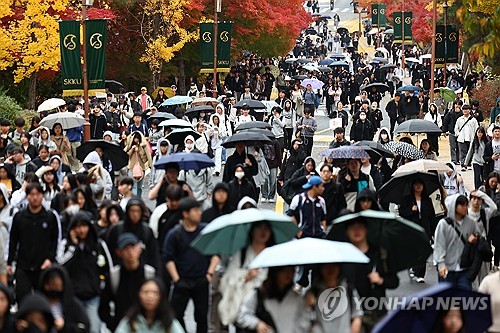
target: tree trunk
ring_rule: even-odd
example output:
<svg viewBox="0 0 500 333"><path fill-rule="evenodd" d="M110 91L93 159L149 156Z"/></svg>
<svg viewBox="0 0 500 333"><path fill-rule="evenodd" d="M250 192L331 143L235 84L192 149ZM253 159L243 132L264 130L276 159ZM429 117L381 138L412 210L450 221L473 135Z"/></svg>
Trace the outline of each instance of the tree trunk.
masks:
<svg viewBox="0 0 500 333"><path fill-rule="evenodd" d="M36 104L36 88L38 72L34 72L31 76L30 78L29 87L29 105L30 109L35 110Z"/></svg>
<svg viewBox="0 0 500 333"><path fill-rule="evenodd" d="M187 92L186 87L185 67L185 64L183 59L181 58L179 59L178 78L179 76L178 86L179 90L182 95L186 95Z"/></svg>

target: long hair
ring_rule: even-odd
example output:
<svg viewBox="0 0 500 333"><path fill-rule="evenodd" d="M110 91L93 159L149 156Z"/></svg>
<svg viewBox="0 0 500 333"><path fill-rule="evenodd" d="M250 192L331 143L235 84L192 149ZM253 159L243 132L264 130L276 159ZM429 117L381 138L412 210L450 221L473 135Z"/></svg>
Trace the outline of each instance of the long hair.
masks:
<svg viewBox="0 0 500 333"><path fill-rule="evenodd" d="M437 317L436 315L436 320L432 329L430 332L433 333L440 333L445 331L444 329L443 320L444 318L450 310L443 310L443 309L439 311ZM462 328L457 332L460 333L465 333L468 331L465 329L466 325L464 312L461 308L460 310L462 318Z"/></svg>
<svg viewBox="0 0 500 333"><path fill-rule="evenodd" d="M173 312L168 302L167 297L166 289L164 283L160 280L156 278L151 278L145 280L140 286L137 295L134 306L130 309L126 316L131 331L137 331L135 325L138 315L142 314L145 318L145 311L140 302L139 292L144 285L149 282L154 282L158 287L160 291L160 298L158 306L155 312L154 320L159 321L165 330L165 332L169 332L174 318Z"/></svg>
<svg viewBox="0 0 500 333"><path fill-rule="evenodd" d="M263 293L265 298L276 299L280 301L285 297L287 293L293 286L293 282L287 286L282 290L279 289L277 283L278 273L279 275L280 271L288 267L273 267L269 268L268 273L268 277L263 283L261 289Z"/></svg>
<svg viewBox="0 0 500 333"><path fill-rule="evenodd" d="M476 131L474 136L473 143L472 142L474 151L476 151L479 149L480 145L480 141L482 141L486 146L486 144L488 141L488 139L484 127L480 126L479 126ZM482 137L480 140L477 135L480 131L482 133Z"/></svg>

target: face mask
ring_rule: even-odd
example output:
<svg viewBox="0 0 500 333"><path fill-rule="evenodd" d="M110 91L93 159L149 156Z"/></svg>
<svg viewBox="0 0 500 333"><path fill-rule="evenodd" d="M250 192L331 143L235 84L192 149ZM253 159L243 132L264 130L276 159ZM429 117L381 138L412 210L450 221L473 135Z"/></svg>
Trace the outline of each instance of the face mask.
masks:
<svg viewBox="0 0 500 333"><path fill-rule="evenodd" d="M386 140L388 137L388 135L386 134L381 134L381 138L384 140Z"/></svg>
<svg viewBox="0 0 500 333"><path fill-rule="evenodd" d="M45 291L44 294L48 297L46 298L53 299L61 299L63 297L63 293L62 291L58 291L48 290L50 291Z"/></svg>
<svg viewBox="0 0 500 333"><path fill-rule="evenodd" d="M186 145L186 149L191 150L194 148L194 144L186 144L185 147Z"/></svg>
<svg viewBox="0 0 500 333"><path fill-rule="evenodd" d="M358 117L362 120L365 120L366 119L366 115L361 115Z"/></svg>
<svg viewBox="0 0 500 333"><path fill-rule="evenodd" d="M26 333L43 333L43 332L39 327L34 324L29 324L29 326L23 331Z"/></svg>
<svg viewBox="0 0 500 333"><path fill-rule="evenodd" d="M241 171L242 172L235 172L235 177L239 179L241 179L245 176L245 172Z"/></svg>

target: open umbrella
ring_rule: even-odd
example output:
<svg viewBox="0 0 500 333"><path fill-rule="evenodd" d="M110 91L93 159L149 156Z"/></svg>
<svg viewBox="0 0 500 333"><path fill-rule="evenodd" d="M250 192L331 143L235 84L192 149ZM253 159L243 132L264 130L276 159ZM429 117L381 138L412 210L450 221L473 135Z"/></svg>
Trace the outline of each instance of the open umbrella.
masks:
<svg viewBox="0 0 500 333"><path fill-rule="evenodd" d="M350 159L369 158L369 155L363 147L356 146L352 146L343 146L336 148L326 150L323 155L328 158L339 159Z"/></svg>
<svg viewBox="0 0 500 333"><path fill-rule="evenodd" d="M161 127L183 128L189 128L193 129L193 128L192 124L187 121L183 119L168 119L163 121L158 125Z"/></svg>
<svg viewBox="0 0 500 333"><path fill-rule="evenodd" d="M402 304L398 304L398 309L389 313L385 318L378 322L372 331L374 333L411 333L432 332L438 318L438 314L444 310L449 310L458 306L461 310L463 315L462 319L464 324L463 331L469 333L479 333L486 332L492 324L492 312L490 299L490 295L483 294L478 292L461 288L448 283L439 283L413 295L407 296Z"/></svg>
<svg viewBox="0 0 500 333"><path fill-rule="evenodd" d="M215 112L214 108L210 105L200 105L198 106L191 107L187 109L186 110L185 115L192 117L194 116L198 116L200 112L211 113Z"/></svg>
<svg viewBox="0 0 500 333"><path fill-rule="evenodd" d="M219 102L216 98L208 97L200 97L202 98L197 98L193 100L192 101L191 105L197 105L201 104L214 103L218 104Z"/></svg>
<svg viewBox="0 0 500 333"><path fill-rule="evenodd" d="M338 29L337 27L337 32L341 35L345 35L349 34L349 30L347 28L343 27L339 27Z"/></svg>
<svg viewBox="0 0 500 333"><path fill-rule="evenodd" d="M271 139L274 139L275 137L275 136L272 131L268 130L269 129L252 128L251 129L247 129L239 131L239 133L244 133L248 131L254 133L258 133L263 135Z"/></svg>
<svg viewBox="0 0 500 333"><path fill-rule="evenodd" d="M204 228L196 239L192 242L191 246L204 254L209 255L215 254L224 255L232 255L246 246L250 243L249 232L254 223L265 221L270 224L273 234L274 239L277 244L289 241L296 235L299 230L297 226L292 222L291 218L285 215L279 214L271 210L267 210L254 208L243 210L237 210L230 214L224 215L214 220Z"/></svg>
<svg viewBox="0 0 500 333"><path fill-rule="evenodd" d="M354 143L354 146L358 146L363 148L366 147L384 157L392 158L394 157L394 153L387 149L381 144L377 142L365 140L364 140ZM369 151L367 151L370 156L371 158L372 156Z"/></svg>
<svg viewBox="0 0 500 333"><path fill-rule="evenodd" d="M417 179L422 180L424 183L425 190L428 195L439 189L439 180L437 174L418 171L414 171L409 173L399 174L394 176L380 188L378 192L382 202L401 204L403 198L412 192L412 182Z"/></svg>
<svg viewBox="0 0 500 333"><path fill-rule="evenodd" d="M101 148L104 154L111 162L114 170L119 170L128 165L129 159L128 154L124 152L122 148L117 144L103 140L89 140L84 142L81 146L77 148L77 156L78 160L83 161L90 152L95 151L96 148Z"/></svg>
<svg viewBox="0 0 500 333"><path fill-rule="evenodd" d="M252 99L243 99L235 104L234 107L238 109L239 108L246 108L244 107L251 109L266 109L266 107L261 101Z"/></svg>
<svg viewBox="0 0 500 333"><path fill-rule="evenodd" d="M189 103L193 101L191 97L187 96L183 96L177 95L164 101L160 106L160 107L164 106L168 106L179 105Z"/></svg>
<svg viewBox="0 0 500 333"><path fill-rule="evenodd" d="M155 114L150 116L148 119L155 119L164 120L173 119L177 119L172 113L164 112L158 112Z"/></svg>
<svg viewBox="0 0 500 333"><path fill-rule="evenodd" d="M387 70L393 68L393 69L397 67L396 65L392 64L388 64L381 66L380 69L384 69Z"/></svg>
<svg viewBox="0 0 500 333"><path fill-rule="evenodd" d="M291 64L298 60L299 59L295 58L291 57L293 58L289 58L285 60L285 63L290 64Z"/></svg>
<svg viewBox="0 0 500 333"><path fill-rule="evenodd" d="M424 158L424 154L420 151L415 146L405 142L396 142L392 141L382 145L387 149L391 151L396 154L412 160L416 160Z"/></svg>
<svg viewBox="0 0 500 333"><path fill-rule="evenodd" d="M319 71L318 67L315 65L311 64L307 64L302 67L302 68L308 71Z"/></svg>
<svg viewBox="0 0 500 333"><path fill-rule="evenodd" d="M448 103L452 102L456 99L457 95L456 94L452 89L445 87L440 87L436 89L435 88L435 92L437 89L440 93L440 96Z"/></svg>
<svg viewBox="0 0 500 333"><path fill-rule="evenodd" d="M192 135L193 136L195 140L201 137L202 136L191 128L176 128L170 133L165 137L172 145L180 144L184 144L184 140L188 135Z"/></svg>
<svg viewBox="0 0 500 333"><path fill-rule="evenodd" d="M301 58L297 60L297 63L302 64L304 64L312 62L312 60L303 58Z"/></svg>
<svg viewBox="0 0 500 333"><path fill-rule="evenodd" d="M293 79L298 80L303 80L308 78L308 76L304 75L296 75L292 77Z"/></svg>
<svg viewBox="0 0 500 333"><path fill-rule="evenodd" d="M322 66L318 67L318 70L323 73L328 73L332 72L332 69L329 67Z"/></svg>
<svg viewBox="0 0 500 333"><path fill-rule="evenodd" d="M419 59L418 59L414 57L407 57L409 58L405 58L405 62L408 63L419 63Z"/></svg>
<svg viewBox="0 0 500 333"><path fill-rule="evenodd" d="M405 121L398 125L394 131L396 133L442 133L441 129L433 122L427 120L417 119L413 119Z"/></svg>
<svg viewBox="0 0 500 333"><path fill-rule="evenodd" d="M235 129L237 132L242 130L255 128L266 129L270 129L271 127L271 125L269 123L260 121L253 121L249 122L243 123L236 127L236 129Z"/></svg>
<svg viewBox="0 0 500 333"><path fill-rule="evenodd" d="M328 66L331 67L349 67L349 64L347 62L343 61L336 61L332 63Z"/></svg>
<svg viewBox="0 0 500 333"><path fill-rule="evenodd" d="M171 87L165 87L159 86L152 92L151 96L152 98L156 98L158 95L159 90L161 89L163 90L166 97L170 98L176 95L175 94L175 93Z"/></svg>
<svg viewBox="0 0 500 333"><path fill-rule="evenodd" d="M330 58L326 58L324 59L319 61L318 64L322 66L327 66L334 62L334 60Z"/></svg>
<svg viewBox="0 0 500 333"><path fill-rule="evenodd" d="M385 34L394 34L394 30L392 29L388 29L383 32Z"/></svg>
<svg viewBox="0 0 500 333"><path fill-rule="evenodd" d="M51 98L47 100L46 100L38 106L37 112L49 111L57 108L66 104L66 103L63 99L57 98Z"/></svg>
<svg viewBox="0 0 500 333"><path fill-rule="evenodd" d="M368 229L367 235L369 244L386 250L388 255L388 271L395 272L409 268L426 260L432 251L429 239L425 231L422 227L415 223L399 217L393 213L381 211L366 210L358 213L345 215L334 220L331 230L328 232L327 239L338 240L347 240L346 229L348 222L355 221L364 221Z"/></svg>
<svg viewBox="0 0 500 333"><path fill-rule="evenodd" d="M373 90L371 89L374 88L375 88L376 91L382 93L389 90L390 88L389 86L383 83L375 82L376 83L372 83L365 86L364 90L369 91Z"/></svg>
<svg viewBox="0 0 500 333"><path fill-rule="evenodd" d="M311 85L312 89L317 90L315 89L320 89L323 87L324 83L317 79L313 78L311 79L306 79L301 82L301 86L306 87L308 86L306 85Z"/></svg>
<svg viewBox="0 0 500 333"><path fill-rule="evenodd" d="M405 164L397 168L393 175L393 176L401 174L408 173L416 171L427 172L431 171L442 172L451 171L450 167L445 163L432 160L424 159L418 159L420 160L413 161Z"/></svg>
<svg viewBox="0 0 500 333"><path fill-rule="evenodd" d="M113 94L119 94L125 90L124 86L119 82L114 80L105 80L105 88L110 92Z"/></svg>
<svg viewBox="0 0 500 333"><path fill-rule="evenodd" d="M379 28L373 28L366 34L372 35L376 34L379 30L377 29Z"/></svg>
<svg viewBox="0 0 500 333"><path fill-rule="evenodd" d="M407 86L403 86L397 89L398 92L408 91L413 92L417 91L421 91L422 89L421 87L410 85L405 85Z"/></svg>
<svg viewBox="0 0 500 333"><path fill-rule="evenodd" d="M203 169L215 166L215 164L212 159L209 158L208 155L200 153L186 153L182 152L173 154L160 158L154 165L156 169L165 169L169 164L176 163L179 165L180 170L190 170L199 171Z"/></svg>
<svg viewBox="0 0 500 333"><path fill-rule="evenodd" d="M85 124L86 120L81 116L75 113L71 112L60 112L58 113L54 113L49 115L45 117L40 121L39 126L43 126L52 129L54 124L59 123L61 124L63 129L65 130L81 126Z"/></svg>
<svg viewBox="0 0 500 333"><path fill-rule="evenodd" d="M294 240L281 244L266 248L250 263L249 268L255 268L317 264L328 263L368 263L370 259L354 246L346 242L338 242L314 238L301 238L303 239Z"/></svg>
<svg viewBox="0 0 500 333"><path fill-rule="evenodd" d="M253 146L256 142L265 143L271 143L271 141L268 137L261 134L250 131L242 131L244 132L239 132L231 136L224 142L221 145L226 148L234 148L236 143L243 143L248 146Z"/></svg>
<svg viewBox="0 0 500 333"><path fill-rule="evenodd" d="M260 101L265 105L266 109L266 112L270 113L274 107L280 107L280 105L273 100L269 101L264 101Z"/></svg>
<svg viewBox="0 0 500 333"><path fill-rule="evenodd" d="M389 63L388 62L388 60L384 58L380 57L374 57L373 60L374 61L385 64Z"/></svg>
<svg viewBox="0 0 500 333"><path fill-rule="evenodd" d="M344 59L347 57L343 54L332 54L328 56L328 58L337 59Z"/></svg>

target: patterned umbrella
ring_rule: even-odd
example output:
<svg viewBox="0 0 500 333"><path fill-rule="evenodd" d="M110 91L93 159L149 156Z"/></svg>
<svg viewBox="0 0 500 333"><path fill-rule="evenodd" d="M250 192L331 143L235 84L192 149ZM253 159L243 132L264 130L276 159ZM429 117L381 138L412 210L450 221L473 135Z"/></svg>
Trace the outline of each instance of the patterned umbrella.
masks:
<svg viewBox="0 0 500 333"><path fill-rule="evenodd" d="M324 157L336 159L350 159L369 158L369 155L363 147L357 146L343 146L336 148L327 150L323 153Z"/></svg>
<svg viewBox="0 0 500 333"><path fill-rule="evenodd" d="M412 160L416 160L424 158L424 154L420 151L419 152L418 148L410 144L403 142L396 142L392 141L383 145L383 147L391 151L396 154Z"/></svg>

